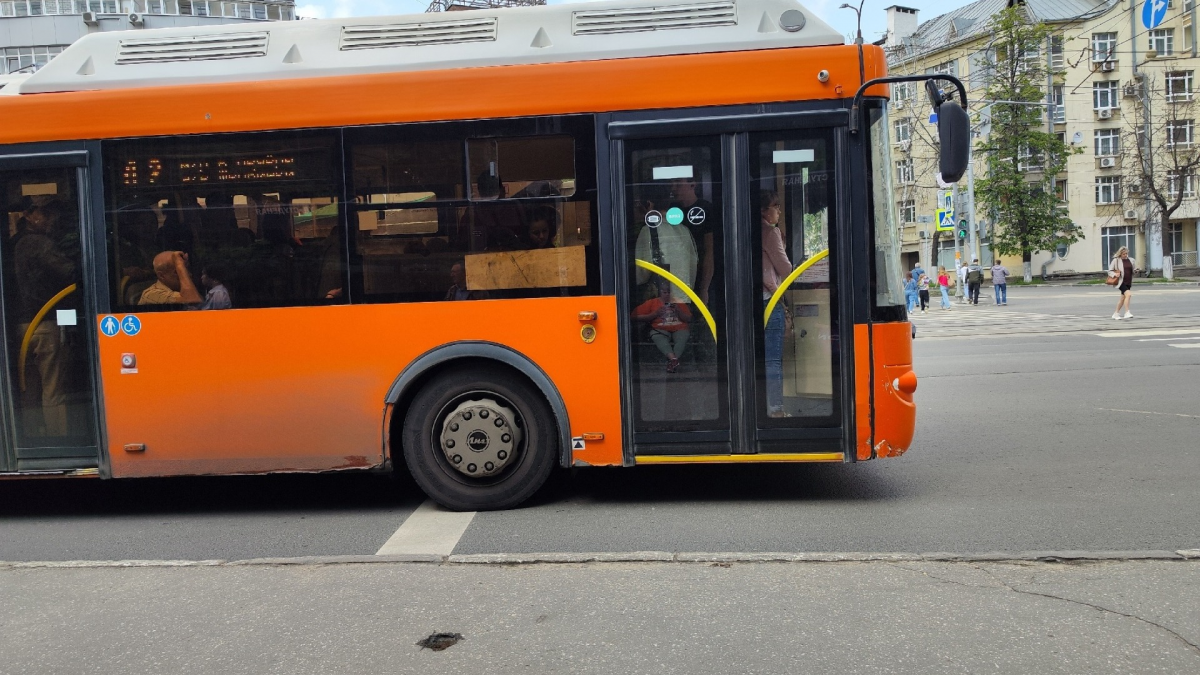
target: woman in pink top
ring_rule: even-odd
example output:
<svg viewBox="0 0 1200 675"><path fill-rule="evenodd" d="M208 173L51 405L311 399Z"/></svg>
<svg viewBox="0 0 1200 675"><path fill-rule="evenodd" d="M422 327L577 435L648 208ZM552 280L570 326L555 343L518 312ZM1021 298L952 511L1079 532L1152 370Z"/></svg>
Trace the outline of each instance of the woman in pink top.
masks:
<svg viewBox="0 0 1200 675"><path fill-rule="evenodd" d="M764 305L769 301L784 279L792 270L792 265L787 256L781 231L777 228L782 213L778 193L768 192L760 197L763 278L762 287ZM766 392L768 415L772 417L786 417L782 401L783 377L782 357L785 326L784 308L782 302L776 305L766 325L765 334L765 350Z"/></svg>

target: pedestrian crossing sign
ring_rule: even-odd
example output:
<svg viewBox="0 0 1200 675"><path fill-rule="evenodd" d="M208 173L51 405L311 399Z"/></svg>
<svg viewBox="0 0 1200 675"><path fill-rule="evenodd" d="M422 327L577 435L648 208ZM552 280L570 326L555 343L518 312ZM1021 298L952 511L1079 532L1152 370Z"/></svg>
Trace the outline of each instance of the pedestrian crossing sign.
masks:
<svg viewBox="0 0 1200 675"><path fill-rule="evenodd" d="M939 209L936 213L936 229L939 231L954 231L955 221L953 210Z"/></svg>

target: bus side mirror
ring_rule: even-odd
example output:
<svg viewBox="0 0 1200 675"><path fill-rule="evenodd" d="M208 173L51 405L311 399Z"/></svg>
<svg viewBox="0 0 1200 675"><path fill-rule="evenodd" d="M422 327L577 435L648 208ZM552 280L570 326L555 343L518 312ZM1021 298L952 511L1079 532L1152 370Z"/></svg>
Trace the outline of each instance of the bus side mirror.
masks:
<svg viewBox="0 0 1200 675"><path fill-rule="evenodd" d="M936 107L937 122L940 148L939 167L942 179L945 183L953 183L959 180L966 171L969 159L970 129L970 121L968 113L953 100L946 100Z"/></svg>

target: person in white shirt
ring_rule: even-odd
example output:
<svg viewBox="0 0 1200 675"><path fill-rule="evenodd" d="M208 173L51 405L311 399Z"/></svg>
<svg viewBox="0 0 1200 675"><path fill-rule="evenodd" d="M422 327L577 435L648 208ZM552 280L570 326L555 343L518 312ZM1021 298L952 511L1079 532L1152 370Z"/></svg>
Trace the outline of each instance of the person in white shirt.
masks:
<svg viewBox="0 0 1200 675"><path fill-rule="evenodd" d="M960 261L956 270L957 278L956 295L959 299L960 304L967 304L966 292L968 267L965 261Z"/></svg>

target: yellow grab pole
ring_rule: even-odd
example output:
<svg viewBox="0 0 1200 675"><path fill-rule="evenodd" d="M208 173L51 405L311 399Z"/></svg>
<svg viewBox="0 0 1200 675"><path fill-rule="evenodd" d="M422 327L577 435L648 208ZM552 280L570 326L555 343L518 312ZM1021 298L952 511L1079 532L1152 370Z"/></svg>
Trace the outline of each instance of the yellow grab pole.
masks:
<svg viewBox="0 0 1200 675"><path fill-rule="evenodd" d="M46 302L33 319L26 330L21 343L18 362L18 373L20 389L23 393L26 389L25 367L30 342L35 331L49 311L64 298L77 290L77 284L72 284L61 291Z"/></svg>
<svg viewBox="0 0 1200 675"><path fill-rule="evenodd" d="M764 328L769 321L772 312L786 290L800 275L806 271L816 262L828 256L830 249L824 249L808 259L798 267L782 281L767 305L764 314Z"/></svg>
<svg viewBox="0 0 1200 675"><path fill-rule="evenodd" d="M652 272L668 280L675 286L679 288L694 302L706 321L712 333L715 342L717 338L715 326L715 321L707 307L695 293L679 278L663 268L646 261L639 259L635 259L636 266Z"/></svg>

